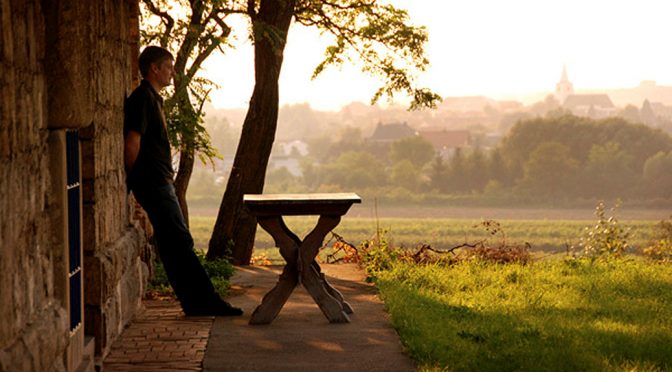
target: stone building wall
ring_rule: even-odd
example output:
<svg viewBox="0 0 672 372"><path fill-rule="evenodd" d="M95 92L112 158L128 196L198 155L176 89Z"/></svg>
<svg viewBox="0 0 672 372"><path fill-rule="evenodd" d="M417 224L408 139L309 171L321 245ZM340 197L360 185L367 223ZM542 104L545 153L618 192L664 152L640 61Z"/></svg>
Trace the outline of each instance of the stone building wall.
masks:
<svg viewBox="0 0 672 372"><path fill-rule="evenodd" d="M34 371L64 368L63 361L56 357L65 351L67 336L67 315L62 304L54 300L54 256L50 248L51 231L46 206L49 186L48 157L46 121L46 90L42 60L44 52L44 25L42 21L40 2L35 0L0 0L0 50L1 54L0 75L0 286L0 370L17 370Z"/></svg>
<svg viewBox="0 0 672 372"><path fill-rule="evenodd" d="M63 200L58 188L61 157L57 137L64 128L78 128L80 133L83 207L83 232L84 312L85 334L95 336L96 355L101 358L140 306L148 271L142 258L150 257L144 231L132 220L133 210L124 184L122 131L124 98L134 88L137 78L134 61L137 57L137 0L0 0L0 179L0 320L0 370L48 371L68 369L64 354L69 345L67 306L64 302Z"/></svg>

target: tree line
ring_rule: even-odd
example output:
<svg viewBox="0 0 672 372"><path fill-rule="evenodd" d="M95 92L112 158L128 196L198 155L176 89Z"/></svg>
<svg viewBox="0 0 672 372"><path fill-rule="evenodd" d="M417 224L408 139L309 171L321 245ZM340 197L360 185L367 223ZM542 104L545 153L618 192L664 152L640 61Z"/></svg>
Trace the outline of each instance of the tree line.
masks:
<svg viewBox="0 0 672 372"><path fill-rule="evenodd" d="M672 195L672 137L658 129L639 124L633 124L622 118L611 118L600 120L565 115L558 117L541 117L518 121L500 144L493 148L456 148L449 158L437 155L431 143L418 136L401 139L390 144L368 143L356 129L351 129L339 140L333 141L323 138L311 140L311 156L302 160L303 177L292 176L285 168L269 171L267 188L276 191L355 191L369 195L382 195L392 192L406 191L408 195L427 194L488 196L503 199L513 197L517 201L553 202L582 199L670 199Z"/></svg>

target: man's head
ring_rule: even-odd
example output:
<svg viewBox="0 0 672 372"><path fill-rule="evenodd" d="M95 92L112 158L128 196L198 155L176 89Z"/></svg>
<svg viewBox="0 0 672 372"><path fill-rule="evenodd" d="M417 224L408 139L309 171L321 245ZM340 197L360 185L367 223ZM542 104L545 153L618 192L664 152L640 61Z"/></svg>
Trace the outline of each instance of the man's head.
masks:
<svg viewBox="0 0 672 372"><path fill-rule="evenodd" d="M149 81L156 87L161 88L171 85L172 80L175 75L174 64L173 66L174 58L168 50L157 46L147 46L142 52L139 57L139 68L143 78Z"/></svg>

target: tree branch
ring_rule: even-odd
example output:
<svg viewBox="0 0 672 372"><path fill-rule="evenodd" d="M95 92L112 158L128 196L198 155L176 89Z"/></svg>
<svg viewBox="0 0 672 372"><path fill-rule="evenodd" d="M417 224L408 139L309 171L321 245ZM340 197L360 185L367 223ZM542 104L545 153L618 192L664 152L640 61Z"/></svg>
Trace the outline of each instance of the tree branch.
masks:
<svg viewBox="0 0 672 372"><path fill-rule="evenodd" d="M182 74L185 78L175 82L176 84L175 89L176 91L181 90L188 86L191 80L185 75L187 62L198 42L198 39L204 27L202 23L203 19L203 3L199 0L191 0L191 15L185 36L178 50L175 63L175 69L179 77Z"/></svg>
<svg viewBox="0 0 672 372"><path fill-rule="evenodd" d="M257 13L255 7L255 0L248 0L247 3L247 13L251 20L253 21L257 19Z"/></svg>
<svg viewBox="0 0 672 372"><path fill-rule="evenodd" d="M215 38L209 38L210 42L205 48L206 49L200 51L189 68L185 76L190 80L194 77L196 73L200 68L202 64L210 55L216 49L221 45L221 39L225 38L231 33L231 29L224 21L224 20L217 15L218 10L213 10L208 16L203 24L207 24L210 20L214 20L219 26L221 30L219 37Z"/></svg>
<svg viewBox="0 0 672 372"><path fill-rule="evenodd" d="M143 0L143 2L147 7L150 12L159 17L160 17L166 26L163 34L160 39L160 45L165 48L167 46L175 23L173 18L166 12L161 10L154 4L152 0Z"/></svg>

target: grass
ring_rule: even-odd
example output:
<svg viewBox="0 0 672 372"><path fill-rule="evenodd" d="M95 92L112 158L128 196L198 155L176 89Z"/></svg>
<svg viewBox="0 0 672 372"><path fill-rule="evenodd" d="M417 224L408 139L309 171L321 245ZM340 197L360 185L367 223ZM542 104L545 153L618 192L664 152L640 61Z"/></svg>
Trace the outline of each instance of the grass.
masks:
<svg viewBox="0 0 672 372"><path fill-rule="evenodd" d="M430 244L433 248L445 249L469 241L475 241L488 237L486 232L474 226L483 220L473 219L426 218L381 218L378 223L381 229L387 230L386 236L396 246L414 247L420 242ZM575 244L585 227L592 226L595 222L570 220L499 220L507 234L507 240L520 243L529 242L535 251L564 251L567 244ZM372 219L345 216L335 231L349 242L356 245L372 237L372 232L376 231L376 222ZM190 227L197 249L206 250L216 218L195 216L190 218ZM636 247L642 247L652 239L652 228L659 221L622 221L625 226L631 229L632 236L629 242ZM258 227L255 245L255 254L264 254L273 260L281 260L271 238L266 232ZM290 228L300 236L305 236L315 224L316 217L288 217L286 222Z"/></svg>
<svg viewBox="0 0 672 372"><path fill-rule="evenodd" d="M230 286L230 279L235 270L234 266L225 259L207 260L201 252L197 252L198 259L204 268L216 291L223 297L227 296ZM153 267L154 273L148 284L146 296L150 298L170 298L174 297L174 292L170 284L164 267L160 260L156 260Z"/></svg>
<svg viewBox="0 0 672 372"><path fill-rule="evenodd" d="M377 282L393 323L410 355L426 370L668 370L672 368L672 266L653 264L639 257L615 261L545 260L526 265L505 265L468 261L450 267L434 265L421 266L398 262L389 270L378 273Z"/></svg>
<svg viewBox="0 0 672 372"><path fill-rule="evenodd" d="M640 256L629 255L621 259L563 259L561 255L525 264L495 264L472 259L460 261L450 266L443 264L418 265L401 260L386 260L390 267L374 259L390 255L384 251L365 260L367 267L385 268L372 273L392 320L408 353L416 360L421 370L493 370L500 371L525 370L652 371L672 370L672 265L655 263ZM430 244L435 248L447 248L466 242L487 238L487 232L474 226L482 220L435 218L381 218L378 222L387 241L392 240L394 246L412 247L421 242ZM596 222L568 220L499 220L509 243L529 242L534 250L563 251L567 245L576 244L584 229L593 226ZM346 217L335 231L352 243L357 244L370 239L377 226L372 219ZM654 238L656 221L620 221L631 233L628 243L635 248L644 248ZM206 249L214 221L214 217L192 217L190 226L198 248ZM259 228L255 245L255 254L264 254L273 260L280 259L269 236ZM295 217L287 219L287 225L301 237L315 225L315 218Z"/></svg>

